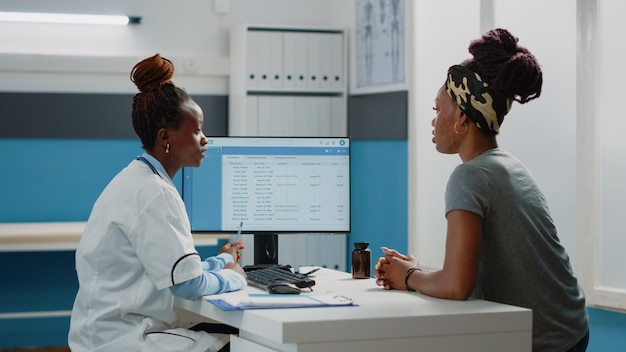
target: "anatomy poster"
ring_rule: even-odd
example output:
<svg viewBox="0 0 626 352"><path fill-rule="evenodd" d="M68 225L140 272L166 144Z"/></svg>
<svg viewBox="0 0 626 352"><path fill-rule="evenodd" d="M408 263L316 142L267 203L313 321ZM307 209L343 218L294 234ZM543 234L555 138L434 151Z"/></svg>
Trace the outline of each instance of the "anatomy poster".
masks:
<svg viewBox="0 0 626 352"><path fill-rule="evenodd" d="M406 75L405 68L405 0L355 0L355 21L354 50L356 70L355 84L357 89L371 87L405 84Z"/></svg>

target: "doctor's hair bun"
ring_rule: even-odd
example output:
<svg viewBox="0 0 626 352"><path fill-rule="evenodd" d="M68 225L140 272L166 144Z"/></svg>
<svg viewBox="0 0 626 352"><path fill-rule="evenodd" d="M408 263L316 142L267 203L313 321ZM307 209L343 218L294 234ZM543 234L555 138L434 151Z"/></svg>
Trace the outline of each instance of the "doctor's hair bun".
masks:
<svg viewBox="0 0 626 352"><path fill-rule="evenodd" d="M179 129L185 117L183 110L185 105L191 98L183 89L175 86L171 80L174 73L174 67L171 61L156 54L137 63L131 71L130 78L135 84L140 92L133 97L132 112L132 120L133 128L142 141L142 147L147 151L152 151L157 145L156 140L158 132L161 128L170 128Z"/></svg>
<svg viewBox="0 0 626 352"><path fill-rule="evenodd" d="M160 90L164 85L170 83L174 73L174 66L170 60L162 57L158 53L155 55L145 59L136 64L133 68L130 75L131 80L142 93L156 91Z"/></svg>
<svg viewBox="0 0 626 352"><path fill-rule="evenodd" d="M471 42L468 50L474 56L461 64L479 75L482 80L506 95L523 104L540 96L542 85L542 71L536 58L529 50L522 46L518 45L518 39L505 29L498 28L486 32L482 37Z"/></svg>

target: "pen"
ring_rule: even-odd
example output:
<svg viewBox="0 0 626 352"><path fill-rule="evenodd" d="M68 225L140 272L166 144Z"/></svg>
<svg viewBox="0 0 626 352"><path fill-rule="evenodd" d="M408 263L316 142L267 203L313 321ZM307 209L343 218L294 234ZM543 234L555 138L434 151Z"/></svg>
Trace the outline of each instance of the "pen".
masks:
<svg viewBox="0 0 626 352"><path fill-rule="evenodd" d="M240 222L237 233L237 239L236 244L240 246L238 247L242 250L245 249L243 245L242 244L242 237L241 233L242 233L243 222ZM241 259L241 255L239 251L237 253L237 259Z"/></svg>
<svg viewBox="0 0 626 352"><path fill-rule="evenodd" d="M240 222L237 233L237 243L240 244L241 244L242 239L241 234L242 232L243 222Z"/></svg>
<svg viewBox="0 0 626 352"><path fill-rule="evenodd" d="M306 273L300 274L306 277L320 270L319 266L318 268L315 268Z"/></svg>

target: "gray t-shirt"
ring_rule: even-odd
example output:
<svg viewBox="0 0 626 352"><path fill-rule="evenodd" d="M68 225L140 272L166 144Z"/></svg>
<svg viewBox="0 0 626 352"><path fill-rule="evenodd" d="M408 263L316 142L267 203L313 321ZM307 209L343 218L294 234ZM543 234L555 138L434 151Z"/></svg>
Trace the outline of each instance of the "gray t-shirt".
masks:
<svg viewBox="0 0 626 352"><path fill-rule="evenodd" d="M449 179L446 192L446 214L453 210L467 210L480 216L484 219L478 280L473 297L533 309L533 351L565 351L572 347L587 333L588 327L584 296L573 273L567 253L561 245L545 198L530 173L520 161L502 149L496 148L456 167Z"/></svg>

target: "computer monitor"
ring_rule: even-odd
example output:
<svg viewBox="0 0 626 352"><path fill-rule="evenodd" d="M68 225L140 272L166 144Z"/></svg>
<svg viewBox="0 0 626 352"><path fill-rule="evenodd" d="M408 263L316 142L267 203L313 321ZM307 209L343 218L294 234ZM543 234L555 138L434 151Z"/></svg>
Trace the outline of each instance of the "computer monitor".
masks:
<svg viewBox="0 0 626 352"><path fill-rule="evenodd" d="M193 233L235 233L242 227L243 233L255 235L254 264L277 263L278 233L349 233L351 229L350 206L350 139L333 137L208 137L206 156L199 168L184 168L182 193Z"/></svg>

